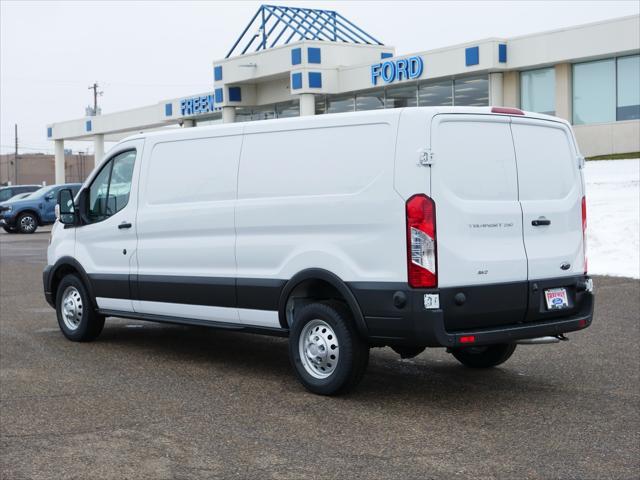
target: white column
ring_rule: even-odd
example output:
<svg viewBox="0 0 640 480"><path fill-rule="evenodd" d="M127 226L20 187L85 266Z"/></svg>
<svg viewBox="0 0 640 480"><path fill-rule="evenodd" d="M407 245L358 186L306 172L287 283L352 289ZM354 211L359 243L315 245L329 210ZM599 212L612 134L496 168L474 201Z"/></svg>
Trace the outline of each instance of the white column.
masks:
<svg viewBox="0 0 640 480"><path fill-rule="evenodd" d="M186 119L182 121L182 125L180 125L184 128L188 128L195 127L196 125L195 121L190 119Z"/></svg>
<svg viewBox="0 0 640 480"><path fill-rule="evenodd" d="M503 76L503 106L510 107L520 108L520 73L517 71L506 71Z"/></svg>
<svg viewBox="0 0 640 480"><path fill-rule="evenodd" d="M64 140L60 139L61 140L55 140L54 144L55 146L55 161L54 159L55 183L57 184L61 184L65 183L65 167L64 144Z"/></svg>
<svg viewBox="0 0 640 480"><path fill-rule="evenodd" d="M500 71L495 73L489 73L489 105L494 106L504 106L503 85L503 75Z"/></svg>
<svg viewBox="0 0 640 480"><path fill-rule="evenodd" d="M235 121L236 111L235 107L231 106L224 106L222 109L222 119L223 123L234 123Z"/></svg>
<svg viewBox="0 0 640 480"><path fill-rule="evenodd" d="M568 63L558 64L555 67L555 80L556 84L555 89L555 115L571 122L572 120L572 65Z"/></svg>
<svg viewBox="0 0 640 480"><path fill-rule="evenodd" d="M300 116L306 116L315 115L315 98L314 94L306 93L308 94L302 94L299 96L300 110Z"/></svg>
<svg viewBox="0 0 640 480"><path fill-rule="evenodd" d="M104 156L104 134L97 134L94 138L94 166L98 166L102 160Z"/></svg>

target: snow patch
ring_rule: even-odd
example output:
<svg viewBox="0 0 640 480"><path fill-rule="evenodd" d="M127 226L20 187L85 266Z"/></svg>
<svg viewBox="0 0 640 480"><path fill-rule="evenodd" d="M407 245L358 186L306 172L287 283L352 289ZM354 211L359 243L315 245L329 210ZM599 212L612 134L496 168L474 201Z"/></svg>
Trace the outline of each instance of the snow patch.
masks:
<svg viewBox="0 0 640 480"><path fill-rule="evenodd" d="M587 208L587 246L588 270L590 274L640 278L640 159L624 160L590 161L586 162L585 173Z"/></svg>

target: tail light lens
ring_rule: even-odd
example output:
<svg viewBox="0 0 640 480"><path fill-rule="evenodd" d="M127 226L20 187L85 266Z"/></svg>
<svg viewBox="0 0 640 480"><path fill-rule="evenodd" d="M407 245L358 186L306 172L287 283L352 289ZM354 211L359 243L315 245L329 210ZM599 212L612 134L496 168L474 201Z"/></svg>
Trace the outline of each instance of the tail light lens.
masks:
<svg viewBox="0 0 640 480"><path fill-rule="evenodd" d="M586 235L587 221L586 198L584 195L582 198L581 213L582 211L582 224L583 242L584 264L584 273L587 274L588 267L587 250L587 239Z"/></svg>
<svg viewBox="0 0 640 480"><path fill-rule="evenodd" d="M408 283L412 288L433 288L437 286L436 230L435 205L434 201L426 195L419 194L411 197L406 203L407 245Z"/></svg>

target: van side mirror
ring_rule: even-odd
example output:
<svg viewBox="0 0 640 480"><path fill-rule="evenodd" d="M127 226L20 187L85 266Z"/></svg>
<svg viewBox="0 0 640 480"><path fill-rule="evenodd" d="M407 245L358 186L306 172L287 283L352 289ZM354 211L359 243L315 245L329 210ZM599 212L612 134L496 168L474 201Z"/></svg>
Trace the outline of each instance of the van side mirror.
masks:
<svg viewBox="0 0 640 480"><path fill-rule="evenodd" d="M73 199L73 192L69 189L61 189L58 193L58 202L57 207L59 214L59 221L63 224L71 224L71 225L76 223L76 210Z"/></svg>

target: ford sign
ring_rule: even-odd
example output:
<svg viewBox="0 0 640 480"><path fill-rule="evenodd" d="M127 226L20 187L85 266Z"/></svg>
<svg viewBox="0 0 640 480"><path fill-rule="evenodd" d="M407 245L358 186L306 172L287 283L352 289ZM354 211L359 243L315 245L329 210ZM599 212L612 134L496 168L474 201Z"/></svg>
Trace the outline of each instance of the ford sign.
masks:
<svg viewBox="0 0 640 480"><path fill-rule="evenodd" d="M417 56L413 56L405 59L391 60L372 65L371 68L371 80L373 85L377 85L378 79L380 79L385 83L391 83L397 80L406 80L419 78L422 74L424 69L424 63L421 57Z"/></svg>

